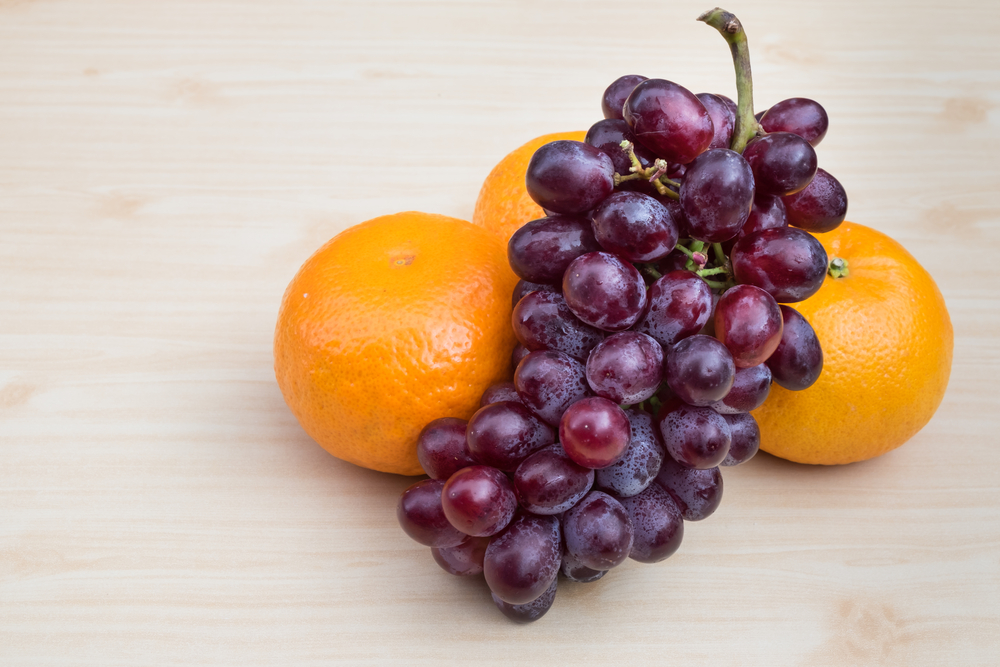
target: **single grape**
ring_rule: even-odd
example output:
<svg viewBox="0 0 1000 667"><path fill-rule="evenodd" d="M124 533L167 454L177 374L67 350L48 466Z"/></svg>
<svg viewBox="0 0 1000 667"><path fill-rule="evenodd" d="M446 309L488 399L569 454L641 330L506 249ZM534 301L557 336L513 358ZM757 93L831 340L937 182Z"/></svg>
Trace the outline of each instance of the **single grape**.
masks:
<svg viewBox="0 0 1000 667"><path fill-rule="evenodd" d="M514 371L523 359L530 351L522 345L517 344L512 352L512 371Z"/></svg>
<svg viewBox="0 0 1000 667"><path fill-rule="evenodd" d="M432 548L431 552L434 559L443 570L457 576L472 576L482 573L484 557L490 538L469 536L457 546L444 548Z"/></svg>
<svg viewBox="0 0 1000 667"><path fill-rule="evenodd" d="M508 618L516 622L524 624L536 621L546 614L554 602L557 588L558 578L554 578L546 591L530 602L523 604L511 604L503 600L495 593L491 592L491 598L499 610Z"/></svg>
<svg viewBox="0 0 1000 667"><path fill-rule="evenodd" d="M491 591L504 602L517 605L525 604L537 598L547 590L558 573L561 562L562 544L559 519L553 516L541 516L529 514L518 514L506 528L494 537L487 548L484 560L484 575Z"/></svg>
<svg viewBox="0 0 1000 667"><path fill-rule="evenodd" d="M601 103L602 112L605 119L623 119L623 108L625 101L636 85L648 79L647 77L636 75L624 75L612 82L604 92Z"/></svg>
<svg viewBox="0 0 1000 667"><path fill-rule="evenodd" d="M753 172L755 191L765 194L784 196L792 194L805 188L813 178L817 169L817 156L812 146L804 139L798 135L786 132L778 132L759 137L750 142L743 151L743 156Z"/></svg>
<svg viewBox="0 0 1000 667"><path fill-rule="evenodd" d="M786 389L796 391L805 389L812 385L820 376L823 365L823 356L821 346L813 328L803 316L791 307L782 305L781 312L784 324L783 333L778 347L766 362L775 382Z"/></svg>
<svg viewBox="0 0 1000 667"><path fill-rule="evenodd" d="M518 280L512 293L512 307L515 307L520 300L529 293L533 291L539 291L555 293L560 293L561 285L550 285L530 282L522 280Z"/></svg>
<svg viewBox="0 0 1000 667"><path fill-rule="evenodd" d="M728 456L722 461L721 466L734 466L744 463L753 457L759 449L760 441L760 431L757 423L752 415L745 413L739 414L723 415L730 427L732 438Z"/></svg>
<svg viewBox="0 0 1000 667"><path fill-rule="evenodd" d="M439 418L427 424L418 435L416 448L418 460L424 471L433 479L445 481L456 471L467 466L475 464L467 447L466 433L467 421L456 418Z"/></svg>
<svg viewBox="0 0 1000 667"><path fill-rule="evenodd" d="M627 511L634 529L634 541L629 557L641 563L655 563L664 560L677 551L683 538L683 516L676 502L666 490L654 483L638 494L620 501Z"/></svg>
<svg viewBox="0 0 1000 667"><path fill-rule="evenodd" d="M768 292L780 303L798 302L812 296L822 285L827 269L827 254L821 243L807 232L791 227L783 227L758 231L739 240L733 248L730 256L733 272L738 283L754 285Z"/></svg>
<svg viewBox="0 0 1000 667"><path fill-rule="evenodd" d="M566 140L558 140L541 146L531 157L526 172L526 185L529 196L540 206L550 211L565 214L583 213L592 209L614 190L613 178L614 166L610 158L600 150L581 142Z"/></svg>
<svg viewBox="0 0 1000 667"><path fill-rule="evenodd" d="M629 328L639 319L646 304L646 286L641 274L632 264L617 256L606 252L590 252L574 259L566 270L563 280L563 296L571 312L584 323L605 331L621 331Z"/></svg>
<svg viewBox="0 0 1000 667"><path fill-rule="evenodd" d="M620 564L629 556L634 540L634 530L628 513L619 501L604 492L594 490L574 507L565 513L563 523L566 551L581 564L594 570L608 570Z"/></svg>
<svg viewBox="0 0 1000 667"><path fill-rule="evenodd" d="M721 295L715 310L715 336L731 351L736 368L756 366L767 360L777 347L782 335L782 314L776 301L769 293L755 286L742 284L734 286Z"/></svg>
<svg viewBox="0 0 1000 667"><path fill-rule="evenodd" d="M569 553L564 553L561 565L561 572L568 580L579 583L590 583L599 580L606 574L607 570L595 570L584 565L577 559Z"/></svg>
<svg viewBox="0 0 1000 667"><path fill-rule="evenodd" d="M585 366L565 353L554 351L536 351L526 356L515 371L514 382L521 402L547 423L557 427L563 414L570 405L589 394Z"/></svg>
<svg viewBox="0 0 1000 667"><path fill-rule="evenodd" d="M846 192L838 180L820 167L809 185L799 192L784 198L788 221L790 225L816 233L825 233L837 228L846 218L848 202Z"/></svg>
<svg viewBox="0 0 1000 667"><path fill-rule="evenodd" d="M687 164L707 149L713 140L714 130L709 112L698 98L684 87L664 79L648 79L637 84L626 99L623 108L623 117L639 141L668 162Z"/></svg>
<svg viewBox="0 0 1000 667"><path fill-rule="evenodd" d="M726 96L708 93L700 93L695 96L703 103L711 118L714 132L712 141L708 148L729 148L737 114L737 105Z"/></svg>
<svg viewBox="0 0 1000 667"><path fill-rule="evenodd" d="M679 398L690 405L705 406L724 398L732 387L736 368L732 355L722 342L712 337L700 333L683 339L668 350L665 375L667 384Z"/></svg>
<svg viewBox="0 0 1000 667"><path fill-rule="evenodd" d="M657 418L659 428L668 457L686 467L700 469L708 469L719 465L726 457L731 444L731 434L728 424L722 415L707 407L691 406L679 400L664 403Z"/></svg>
<svg viewBox="0 0 1000 667"><path fill-rule="evenodd" d="M598 395L620 404L632 404L641 402L653 396L663 379L664 352L660 344L647 334L630 331L625 331L610 336L594 347L589 356L586 366L586 379L591 389Z"/></svg>
<svg viewBox="0 0 1000 667"><path fill-rule="evenodd" d="M552 515L559 514L571 508L590 491L594 481L594 470L582 467L571 460L559 444L555 444L532 454L522 462L514 474L513 482L519 505L529 512L541 515Z"/></svg>
<svg viewBox="0 0 1000 667"><path fill-rule="evenodd" d="M407 535L422 545L440 548L458 546L467 536L452 525L444 514L441 499L445 481L428 479L417 482L403 491L397 505L397 518L400 525Z"/></svg>
<svg viewBox="0 0 1000 667"><path fill-rule="evenodd" d="M625 121L620 119L606 119L597 122L589 129L585 138L585 143L599 149L610 157L614 166L615 172L623 176L631 173L632 164L627 150L622 147L622 141L629 141L633 146L633 152L644 170L654 165L656 156L646 148L637 142L635 137ZM620 183L616 188L620 190L636 190L652 194L655 190L654 186L647 180L641 178Z"/></svg>
<svg viewBox="0 0 1000 667"><path fill-rule="evenodd" d="M585 361L593 347L605 337L604 332L581 321L573 314L562 295L558 293L537 291L525 295L514 308L512 314L512 323L515 336L528 351L550 350L563 352L581 361Z"/></svg>
<svg viewBox="0 0 1000 667"><path fill-rule="evenodd" d="M757 119L766 133L781 132L789 132L801 136L813 146L818 145L828 130L829 122L827 113L821 105L811 99L803 98L790 98L777 103L767 110Z"/></svg>
<svg viewBox="0 0 1000 667"><path fill-rule="evenodd" d="M723 480L719 468L701 469L688 468L668 458L664 463L655 481L670 494L680 509L683 517L687 521L697 521L705 519L717 509L721 501L723 489Z"/></svg>
<svg viewBox="0 0 1000 667"><path fill-rule="evenodd" d="M761 406L769 395L772 379L772 374L765 362L759 365L736 369L733 386L724 398L711 404L710 407L721 414L735 414L749 412Z"/></svg>
<svg viewBox="0 0 1000 667"><path fill-rule="evenodd" d="M785 206L782 198L778 196L765 194L755 191L754 201L750 215L738 234L737 239L754 232L763 229L783 227L788 225Z"/></svg>
<svg viewBox="0 0 1000 667"><path fill-rule="evenodd" d="M523 280L535 283L557 285L561 283L563 274L571 261L584 253L600 250L601 246L595 238L590 220L580 217L561 215L554 215L526 223L511 236L507 249L508 259L512 270Z"/></svg>
<svg viewBox="0 0 1000 667"><path fill-rule="evenodd" d="M653 422L652 416L645 412L633 408L625 411L630 423L630 443L622 458L614 464L595 471L595 481L598 487L613 494L619 498L626 498L637 495L647 488L654 480L665 456L665 452L659 432Z"/></svg>
<svg viewBox="0 0 1000 667"><path fill-rule="evenodd" d="M487 405L498 402L509 401L522 402L517 392L513 382L505 381L489 386L480 399L480 407L484 407ZM462 439L465 440L463 427L463 434Z"/></svg>
<svg viewBox="0 0 1000 667"><path fill-rule="evenodd" d="M652 196L638 192L615 192L602 202L592 213L594 236L601 247L632 262L651 262L663 258L675 247L678 240L678 230L668 209Z"/></svg>
<svg viewBox="0 0 1000 667"><path fill-rule="evenodd" d="M627 416L618 405L607 399L599 397L589 397L577 401L566 410L559 425L559 438L565 451L574 462L588 468L602 468L613 464L623 456L630 442L630 424Z"/></svg>
<svg viewBox="0 0 1000 667"><path fill-rule="evenodd" d="M721 242L735 237L748 219L754 198L754 175L748 162L739 154L724 147L707 151L699 156L689 165L680 189L680 203L687 225L687 230L691 237L704 242Z"/></svg>
<svg viewBox="0 0 1000 667"><path fill-rule="evenodd" d="M711 318L713 302L711 289L704 280L692 272L684 270L676 270L664 274L651 285L648 291L649 306L633 330L649 335L655 339L665 348L671 347L679 341L700 331ZM687 257L679 253L685 263Z"/></svg>
<svg viewBox="0 0 1000 667"><path fill-rule="evenodd" d="M467 441L469 450L475 462L507 471L514 471L523 459L535 451L555 442L553 430L534 415L521 403L508 401L489 405L479 409L470 420L467 429Z"/></svg>
<svg viewBox="0 0 1000 667"><path fill-rule="evenodd" d="M494 535L506 526L512 518L517 508L517 500L513 486L508 478L501 471L489 466L475 465L460 470L451 476L443 487L441 502L445 515L453 526L467 535L480 537Z"/></svg>

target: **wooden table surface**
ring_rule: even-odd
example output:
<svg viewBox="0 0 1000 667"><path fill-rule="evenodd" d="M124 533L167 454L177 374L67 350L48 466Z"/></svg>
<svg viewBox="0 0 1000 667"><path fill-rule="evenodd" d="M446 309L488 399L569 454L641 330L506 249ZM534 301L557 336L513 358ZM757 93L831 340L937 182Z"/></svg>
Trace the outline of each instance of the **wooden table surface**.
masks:
<svg viewBox="0 0 1000 667"><path fill-rule="evenodd" d="M736 97L728 51L717 33L694 20L708 5L693 2L471 1L0 0L0 665L232 665L420 664L987 665L1000 663L1000 334L999 261L1000 5L992 1L733 2L749 33L759 108L793 95L818 99L831 114L831 129L819 149L820 164L839 177L850 195L850 217L900 240L938 280L955 326L955 359L948 393L934 419L904 447L868 463L828 468L799 466L765 455L727 473L724 503L712 518L689 526L679 553L657 566L628 562L595 585L563 586L549 615L529 627L508 623L491 604L485 584L450 577L398 529L393 508L412 479L367 471L331 458L299 429L273 380L271 342L279 298L301 261L336 232L379 214L415 209L469 218L484 175L504 154L537 134L586 128L600 118L599 95L619 74L641 73Z"/></svg>

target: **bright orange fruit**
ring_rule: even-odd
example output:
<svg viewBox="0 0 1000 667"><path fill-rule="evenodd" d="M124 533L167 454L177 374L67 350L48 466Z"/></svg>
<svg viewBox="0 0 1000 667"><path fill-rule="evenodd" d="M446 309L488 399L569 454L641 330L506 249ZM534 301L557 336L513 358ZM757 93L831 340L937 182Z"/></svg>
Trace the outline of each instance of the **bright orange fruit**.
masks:
<svg viewBox="0 0 1000 667"><path fill-rule="evenodd" d="M276 378L286 401L305 431L334 456L370 469L406 475L422 474L415 452L418 433L429 421L448 416L468 419L478 407L482 392L491 384L511 378L511 353L516 343L510 323L512 291L517 279L507 264L505 244L495 235L462 220L418 212L407 212L377 218L345 230L319 249L299 270L284 294L276 327L274 349Z"/></svg>
<svg viewBox="0 0 1000 667"><path fill-rule="evenodd" d="M753 413L761 428L761 449L784 459L811 464L842 464L874 458L903 444L929 421L942 400L949 380L953 349L953 329L942 295L931 277L901 245L884 234L858 224L846 222L832 232L817 235L832 261L836 256L847 261L848 275L838 278L827 276L819 292L803 302L792 304L813 326L824 352L824 366L817 382L803 391L787 391L775 383L765 404Z"/></svg>

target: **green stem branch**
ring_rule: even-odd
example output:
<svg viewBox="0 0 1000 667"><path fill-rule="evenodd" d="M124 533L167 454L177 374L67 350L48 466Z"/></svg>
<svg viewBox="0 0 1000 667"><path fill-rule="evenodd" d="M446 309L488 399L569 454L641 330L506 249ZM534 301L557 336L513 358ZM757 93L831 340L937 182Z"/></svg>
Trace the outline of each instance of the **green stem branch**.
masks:
<svg viewBox="0 0 1000 667"><path fill-rule="evenodd" d="M745 32L738 18L733 14L720 8L715 8L704 13L697 19L718 30L730 47L735 69L738 100L738 110L730 148L741 154L747 143L761 131L759 124L754 117L752 93L752 77L748 44Z"/></svg>

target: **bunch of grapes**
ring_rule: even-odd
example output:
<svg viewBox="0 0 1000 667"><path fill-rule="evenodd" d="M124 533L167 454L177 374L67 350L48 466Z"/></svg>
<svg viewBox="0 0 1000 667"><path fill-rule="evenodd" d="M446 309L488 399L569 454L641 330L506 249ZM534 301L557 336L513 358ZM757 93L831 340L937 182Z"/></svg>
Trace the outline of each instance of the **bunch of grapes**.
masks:
<svg viewBox="0 0 1000 667"><path fill-rule="evenodd" d="M662 562L679 548L686 521L702 521L718 507L723 489L720 467L742 464L758 452L760 433L751 412L765 401L773 381L790 390L806 389L819 377L823 354L811 325L790 305L817 292L829 268L823 247L810 232L829 232L844 220L848 200L838 180L818 167L814 148L827 132L828 116L819 104L803 97L785 100L754 116L745 35L736 17L720 9L701 16L732 44L739 104L720 94L694 94L674 82L631 75L614 80L601 97L604 118L591 127L584 142L556 141L538 148L526 171L527 190L547 215L520 228L508 242L509 265L521 279L514 292L512 322L519 344L513 352L514 380L488 388L470 421L445 417L428 424L417 440L418 459L430 477L404 490L396 511L403 530L430 549L439 566L460 577L484 573L495 604L506 616L522 622L536 620L552 606L559 575L570 582L594 582L629 558L644 563Z"/></svg>

